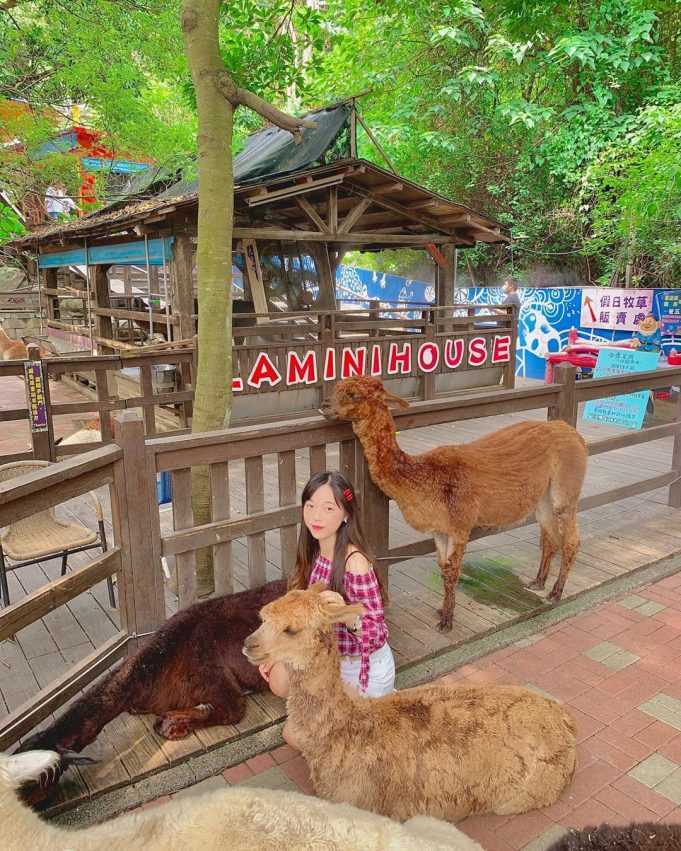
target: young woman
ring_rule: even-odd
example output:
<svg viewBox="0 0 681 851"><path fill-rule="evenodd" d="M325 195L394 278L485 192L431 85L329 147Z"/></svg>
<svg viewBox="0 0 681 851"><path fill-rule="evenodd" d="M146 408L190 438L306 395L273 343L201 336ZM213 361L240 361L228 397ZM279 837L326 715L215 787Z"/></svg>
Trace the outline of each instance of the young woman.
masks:
<svg viewBox="0 0 681 851"><path fill-rule="evenodd" d="M303 519L299 537L296 565L289 583L289 589L304 589L317 582L322 582L342 595L346 601L363 603L366 611L354 631L338 623L335 628L341 662L341 677L363 696L378 697L394 691L395 669L394 658L387 642L388 630L385 620L380 583L372 567L362 529L356 497L351 485L339 472L323 472L313 476L304 488L302 496ZM288 671L283 664L261 666L260 671L274 693L282 697L288 694Z"/></svg>

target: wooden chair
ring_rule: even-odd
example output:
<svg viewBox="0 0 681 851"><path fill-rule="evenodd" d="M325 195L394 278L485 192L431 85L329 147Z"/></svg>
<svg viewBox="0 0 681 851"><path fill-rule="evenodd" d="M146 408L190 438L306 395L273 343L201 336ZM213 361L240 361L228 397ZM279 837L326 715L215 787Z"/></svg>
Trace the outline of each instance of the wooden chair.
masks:
<svg viewBox="0 0 681 851"><path fill-rule="evenodd" d="M95 493L91 491L89 495L93 502L99 533L78 522L67 522L56 518L54 507L41 511L29 517L19 520L7 527L0 537L0 589L3 605L8 607L10 600L6 572L61 556L61 576L65 575L69 556L78 552L99 548L104 552L108 549L101 504ZM0 483L48 467L50 462L35 460L8 463L0 466ZM116 606L112 576L107 578L109 600L112 608ZM13 563L8 563L6 559L10 559Z"/></svg>

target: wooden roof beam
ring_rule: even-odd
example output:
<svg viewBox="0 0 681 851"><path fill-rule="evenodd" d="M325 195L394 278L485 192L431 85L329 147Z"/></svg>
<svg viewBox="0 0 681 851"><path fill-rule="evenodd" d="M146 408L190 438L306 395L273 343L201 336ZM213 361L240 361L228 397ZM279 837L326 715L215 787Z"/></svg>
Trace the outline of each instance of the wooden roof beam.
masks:
<svg viewBox="0 0 681 851"><path fill-rule="evenodd" d="M322 233L318 231L308 231L278 228L239 228L234 228L233 235L234 240L242 238L264 240L264 239L343 243L371 244L384 243L388 245L397 244L412 245L423 245L427 243L454 243L460 240L458 236L440 233L412 234L408 233L396 234L384 234L356 232L346 233Z"/></svg>
<svg viewBox="0 0 681 851"><path fill-rule="evenodd" d="M399 192L403 191L405 187L403 183L386 183L371 188L372 195L380 196L394 192Z"/></svg>
<svg viewBox="0 0 681 851"><path fill-rule="evenodd" d="M338 233L348 233L364 214L367 209L373 202L373 200L369 198L364 198L355 205L346 216L338 228Z"/></svg>
<svg viewBox="0 0 681 851"><path fill-rule="evenodd" d="M343 182L345 174L341 173L336 175L307 182L291 185L278 190L269 191L265 190L245 197L244 199L249 207L253 207L268 203L274 200L281 200L314 191L318 189L333 187Z"/></svg>
<svg viewBox="0 0 681 851"><path fill-rule="evenodd" d="M296 201L298 206L308 217L318 229L321 233L329 233L329 228L328 227L312 204L305 197L296 197Z"/></svg>
<svg viewBox="0 0 681 851"><path fill-rule="evenodd" d="M452 229L447 226L443 226L441 222L438 218L429 216L419 212L411 210L406 206L382 197L376 197L374 193L354 183L351 185L352 191L361 196L373 200L376 204L399 214L405 218L418 222L436 230L451 233Z"/></svg>

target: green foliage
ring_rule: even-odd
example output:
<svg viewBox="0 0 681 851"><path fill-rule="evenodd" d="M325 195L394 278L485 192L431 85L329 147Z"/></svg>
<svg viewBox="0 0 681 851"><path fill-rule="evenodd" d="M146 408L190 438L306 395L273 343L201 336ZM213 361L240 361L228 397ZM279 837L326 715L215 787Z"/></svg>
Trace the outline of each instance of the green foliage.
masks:
<svg viewBox="0 0 681 851"><path fill-rule="evenodd" d="M4 203L0 202L0 246L14 237L25 232L25 228L20 219L12 209Z"/></svg>
<svg viewBox="0 0 681 851"><path fill-rule="evenodd" d="M681 99L681 4L674 0L457 0L381 0L330 0L323 6L303 0L238 0L223 4L220 36L223 59L237 83L289 110L313 107L368 90L359 102L366 119L400 173L497 218L521 236L515 259L578 252L594 278L616 280L628 259L640 284L679 282L678 173L678 110ZM8 13L0 13L0 98L25 98L37 107L30 124L16 130L29 152L8 170L7 157L0 153L0 178L6 183L35 176L39 166L30 159L30 148L47 137L48 123L39 108L82 101L115 150L145 153L164 166L187 165L195 158L195 105L179 27L179 0L23 0ZM470 263L504 268L509 252L481 246L467 254ZM262 120L243 108L236 113L234 149ZM70 187L77 177L56 157L40 164L40 183L60 173ZM386 165L364 134L360 135L360 155Z"/></svg>
<svg viewBox="0 0 681 851"><path fill-rule="evenodd" d="M366 117L399 172L494 216L524 236L520 246L547 256L552 252L579 251L588 259L594 275L609 274L622 251L622 227L604 227L605 215L592 199L586 211L582 199L585 178L609 151L616 160L642 122L641 114L663 97L680 102L672 84L679 79L681 7L670 0L584 0L558 4L544 0L461 0L442 5L431 0L416 0L409 4L386 0L379 5L365 0L330 0L329 14L336 26L331 50L318 61L312 87L319 101L370 89L362 102ZM641 283L661 274L668 283L675 275L671 260L679 234L668 230L665 253L651 241L655 228L636 226L636 252L651 258L642 264ZM614 221L635 208L638 219L653 216L637 173L632 172L626 196L609 208ZM505 258L488 249L476 249L474 260L504 264ZM364 141L361 152L380 162L380 156ZM666 152L673 160L674 144Z"/></svg>

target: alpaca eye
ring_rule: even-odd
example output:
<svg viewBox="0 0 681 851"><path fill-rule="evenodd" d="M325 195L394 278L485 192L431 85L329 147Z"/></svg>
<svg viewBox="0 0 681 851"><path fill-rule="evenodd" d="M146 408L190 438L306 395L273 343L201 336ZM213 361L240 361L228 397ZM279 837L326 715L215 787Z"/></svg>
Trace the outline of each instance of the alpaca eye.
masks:
<svg viewBox="0 0 681 851"><path fill-rule="evenodd" d="M284 632L286 635L293 636L297 634L300 630L293 629L293 628L289 626L285 628Z"/></svg>

